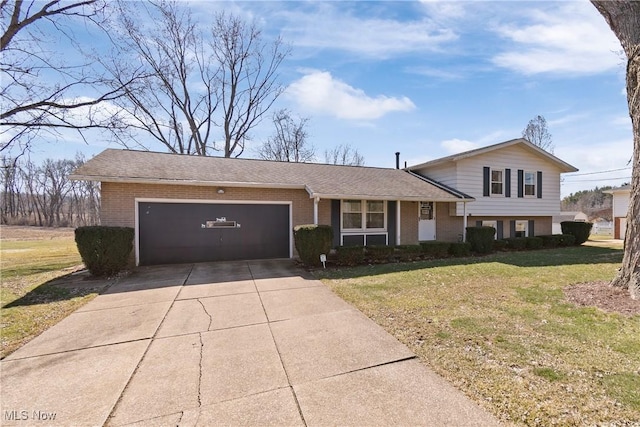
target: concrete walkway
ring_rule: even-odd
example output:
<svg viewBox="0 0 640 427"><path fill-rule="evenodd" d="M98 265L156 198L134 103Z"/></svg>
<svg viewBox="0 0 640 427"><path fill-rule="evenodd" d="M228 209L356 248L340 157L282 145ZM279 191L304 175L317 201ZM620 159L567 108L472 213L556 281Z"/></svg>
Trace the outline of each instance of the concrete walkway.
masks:
<svg viewBox="0 0 640 427"><path fill-rule="evenodd" d="M107 425L111 426L274 425L298 426L351 425L427 425L492 426L498 422L418 361L408 348L288 260L197 264L140 268L1 362L1 425Z"/></svg>

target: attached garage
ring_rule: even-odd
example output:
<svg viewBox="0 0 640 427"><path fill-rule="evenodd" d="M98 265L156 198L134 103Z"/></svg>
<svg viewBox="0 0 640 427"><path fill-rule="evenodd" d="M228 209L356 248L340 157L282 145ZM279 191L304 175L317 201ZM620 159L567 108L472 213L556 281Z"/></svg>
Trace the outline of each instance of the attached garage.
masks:
<svg viewBox="0 0 640 427"><path fill-rule="evenodd" d="M137 243L139 265L197 262L278 258L291 258L291 203L260 203L254 202L218 203L201 201L137 200Z"/></svg>

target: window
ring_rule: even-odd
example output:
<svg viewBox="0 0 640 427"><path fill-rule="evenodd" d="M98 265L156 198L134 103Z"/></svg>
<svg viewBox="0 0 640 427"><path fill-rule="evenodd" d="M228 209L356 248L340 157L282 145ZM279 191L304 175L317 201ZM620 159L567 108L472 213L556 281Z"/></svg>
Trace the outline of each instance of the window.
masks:
<svg viewBox="0 0 640 427"><path fill-rule="evenodd" d="M527 237L528 233L528 221L518 220L515 223L515 236L512 237Z"/></svg>
<svg viewBox="0 0 640 427"><path fill-rule="evenodd" d="M536 196L536 172L524 172L524 195L534 197Z"/></svg>
<svg viewBox="0 0 640 427"><path fill-rule="evenodd" d="M342 227L344 230L381 229L385 229L385 207L386 203L382 201L342 200Z"/></svg>
<svg viewBox="0 0 640 427"><path fill-rule="evenodd" d="M342 205L343 225L343 229L362 229L362 202L359 200L344 200Z"/></svg>
<svg viewBox="0 0 640 427"><path fill-rule="evenodd" d="M384 201L366 201L367 208L366 215L366 229L380 229L384 228Z"/></svg>
<svg viewBox="0 0 640 427"><path fill-rule="evenodd" d="M503 195L503 182L504 184L503 175L503 170L499 170L491 169L491 195Z"/></svg>

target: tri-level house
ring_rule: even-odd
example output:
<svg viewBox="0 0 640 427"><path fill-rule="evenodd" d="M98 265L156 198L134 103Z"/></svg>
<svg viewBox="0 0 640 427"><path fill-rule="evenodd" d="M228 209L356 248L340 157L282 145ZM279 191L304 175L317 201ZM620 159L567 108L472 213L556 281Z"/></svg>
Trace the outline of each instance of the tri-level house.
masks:
<svg viewBox="0 0 640 427"><path fill-rule="evenodd" d="M473 203L451 203L437 206L434 225L420 222L420 240L427 240L434 237L440 240L453 240L461 238L461 227L465 222L472 226L491 226L497 229L496 238L519 237L552 234L552 217L560 213L560 178L562 173L575 172L576 168L524 139L516 139L442 158L406 168L407 170L475 198Z"/></svg>
<svg viewBox="0 0 640 427"><path fill-rule="evenodd" d="M270 258L290 258L296 255L292 230L297 224L329 224L334 230L334 246L414 244L426 240L458 241L464 239L466 225L492 225L498 230L498 237L551 234L551 217L560 211L560 174L577 169L522 139L518 139L403 169L344 166L196 156L138 151L108 149L91 159L75 171L71 178L101 182L101 224L111 226L127 226L135 229L135 260L137 264L152 264Z"/></svg>

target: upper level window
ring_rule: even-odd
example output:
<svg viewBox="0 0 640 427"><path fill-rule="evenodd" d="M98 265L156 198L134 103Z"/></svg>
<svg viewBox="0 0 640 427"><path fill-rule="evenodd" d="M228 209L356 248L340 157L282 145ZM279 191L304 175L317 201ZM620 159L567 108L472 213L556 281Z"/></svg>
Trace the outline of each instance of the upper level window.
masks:
<svg viewBox="0 0 640 427"><path fill-rule="evenodd" d="M534 172L525 171L524 176L524 195L527 196L536 196L536 173Z"/></svg>
<svg viewBox="0 0 640 427"><path fill-rule="evenodd" d="M491 195L504 195L504 171L502 170L491 169Z"/></svg>
<svg viewBox="0 0 640 427"><path fill-rule="evenodd" d="M386 203L382 201L344 200L342 202L342 227L344 230L381 229L385 229L385 207Z"/></svg>

